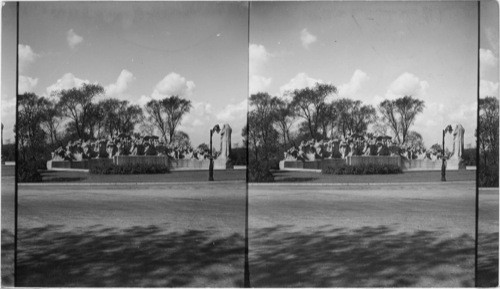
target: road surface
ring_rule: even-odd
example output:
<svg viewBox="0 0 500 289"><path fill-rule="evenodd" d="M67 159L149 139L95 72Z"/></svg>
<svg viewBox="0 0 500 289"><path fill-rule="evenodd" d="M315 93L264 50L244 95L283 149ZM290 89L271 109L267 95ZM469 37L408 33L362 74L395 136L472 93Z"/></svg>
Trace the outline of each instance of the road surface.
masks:
<svg viewBox="0 0 500 289"><path fill-rule="evenodd" d="M225 287L242 286L244 274L244 244L246 183L233 182L177 184L129 184L113 185L91 184L51 184L19 185L18 229L18 260L17 275L20 286L84 287L91 286L136 287L206 286Z"/></svg>
<svg viewBox="0 0 500 289"><path fill-rule="evenodd" d="M398 184L369 186L365 185L277 184L261 184L249 185L249 239L250 285L258 287L315 287L416 286L420 287L437 286L474 286L475 182L447 183L410 185Z"/></svg>

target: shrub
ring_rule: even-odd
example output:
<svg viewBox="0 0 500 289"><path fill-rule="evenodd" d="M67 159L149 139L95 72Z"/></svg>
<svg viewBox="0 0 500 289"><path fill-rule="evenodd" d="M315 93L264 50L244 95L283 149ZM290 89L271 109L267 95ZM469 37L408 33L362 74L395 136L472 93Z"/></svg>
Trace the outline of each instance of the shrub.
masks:
<svg viewBox="0 0 500 289"><path fill-rule="evenodd" d="M40 173L38 171L37 166L35 162L31 162L19 161L17 165L18 181L21 182L40 182L42 181L42 177Z"/></svg>
<svg viewBox="0 0 500 289"><path fill-rule="evenodd" d="M250 166L248 168L248 181L251 182L274 182L274 177L272 173L270 172L271 166L272 165L268 162L250 162Z"/></svg>
<svg viewBox="0 0 500 289"><path fill-rule="evenodd" d="M322 174L346 175L360 175L383 174L398 174L402 173L402 169L396 165L381 165L370 164L366 165L357 165L359 166L344 165L336 167L329 166L322 169Z"/></svg>
<svg viewBox="0 0 500 289"><path fill-rule="evenodd" d="M245 148L233 148L232 150L231 148L231 153L229 157L230 158L233 165L247 165L247 149Z"/></svg>
<svg viewBox="0 0 500 289"><path fill-rule="evenodd" d="M170 171L168 167L163 165L138 165L140 164L132 165L116 165L112 164L110 165L97 165L93 166L88 170L92 174L125 174L123 175L130 174L160 174L169 173Z"/></svg>

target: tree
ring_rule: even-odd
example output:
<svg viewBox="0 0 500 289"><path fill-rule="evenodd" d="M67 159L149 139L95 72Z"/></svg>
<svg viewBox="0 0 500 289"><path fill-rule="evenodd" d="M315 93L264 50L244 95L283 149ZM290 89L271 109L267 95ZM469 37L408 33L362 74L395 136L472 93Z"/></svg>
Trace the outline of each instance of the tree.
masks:
<svg viewBox="0 0 500 289"><path fill-rule="evenodd" d="M268 159L267 156L272 157L272 154L277 150L277 139L279 138L279 134L273 125L276 119L276 110L278 107L279 100L270 96L268 93L258 93L250 96L250 106L251 110L248 114L247 123L243 130L242 135L245 139L255 161L258 162L262 159ZM264 152L261 156L260 152Z"/></svg>
<svg viewBox="0 0 500 289"><path fill-rule="evenodd" d="M191 147L190 138L188 134L182 131L176 131L176 132L171 143L174 147L178 147L180 148L184 147L185 148L189 148Z"/></svg>
<svg viewBox="0 0 500 289"><path fill-rule="evenodd" d="M385 100L379 104L379 108L384 120L389 126L393 132L399 144L404 144L408 135L409 129L414 122L417 115L422 112L425 107L424 101L416 99L411 96L406 96L393 100Z"/></svg>
<svg viewBox="0 0 500 289"><path fill-rule="evenodd" d="M495 97L486 97L479 100L479 113L478 136L480 156L478 170L479 168L479 186L484 187L498 187L499 181L498 175L499 167L498 161L499 155L499 100Z"/></svg>
<svg viewBox="0 0 500 289"><path fill-rule="evenodd" d="M45 165L47 158L47 150L45 141L46 137L46 132L42 129L41 124L47 120L47 115L46 110L49 105L49 101L43 97L39 97L33 93L26 93L17 96L18 108L18 112L17 121L15 127L16 135L18 142L18 157L16 161L18 165L17 173L20 181L41 181L41 176L37 170Z"/></svg>
<svg viewBox="0 0 500 289"><path fill-rule="evenodd" d="M326 137L325 122L333 116L328 116L328 105L325 103L326 97L333 93L337 93L336 87L332 85L316 83L316 84L313 88L308 87L294 90L291 94L293 98L291 104L296 110L297 115L305 120L309 131L310 137L315 138L319 136L318 130L322 128L323 137Z"/></svg>
<svg viewBox="0 0 500 289"><path fill-rule="evenodd" d="M45 108L44 107L45 115L44 120L41 124L46 134L50 139L51 146L55 146L58 141L58 130L62 116L62 115L57 106L57 102L48 100L44 102Z"/></svg>
<svg viewBox="0 0 500 289"><path fill-rule="evenodd" d="M346 138L348 134L364 134L368 128L369 124L373 123L376 119L376 112L374 107L370 105L362 105L362 101L356 100L356 101L349 99L344 98L334 102L334 104L338 113L337 128Z"/></svg>
<svg viewBox="0 0 500 289"><path fill-rule="evenodd" d="M105 132L109 135L114 136L122 133L129 134L133 132L135 125L141 122L143 116L141 108L137 105L129 106L129 102L125 100L121 101L117 99L111 98L112 99L107 99L100 102L97 104L101 107L103 114L104 124L103 124Z"/></svg>
<svg viewBox="0 0 500 289"><path fill-rule="evenodd" d="M176 129L185 114L189 112L192 106L190 101L180 98L177 96L171 96L158 101L159 100L152 100L146 104L146 111L148 112L150 121L158 128L165 142L171 143L175 134ZM169 138L167 141L167 135L168 134Z"/></svg>
<svg viewBox="0 0 500 289"><path fill-rule="evenodd" d="M425 150L424 141L423 143L423 138L420 133L419 133L415 131L410 131L408 134L406 142L409 146L411 148L417 150L421 150L419 149Z"/></svg>
<svg viewBox="0 0 500 289"><path fill-rule="evenodd" d="M280 99L274 96L272 100L275 104L274 113L274 117L275 123L283 138L283 145L285 149L290 141L290 128L293 124L295 113L293 108L290 104L284 100Z"/></svg>
<svg viewBox="0 0 500 289"><path fill-rule="evenodd" d="M90 113L95 111L92 101L98 96L104 94L104 88L98 84L84 84L79 88L74 88L66 90L63 90L57 93L59 97L58 107L64 115L70 118L73 123L74 128L78 137L83 138L90 136L92 129L90 124L95 122L95 113Z"/></svg>

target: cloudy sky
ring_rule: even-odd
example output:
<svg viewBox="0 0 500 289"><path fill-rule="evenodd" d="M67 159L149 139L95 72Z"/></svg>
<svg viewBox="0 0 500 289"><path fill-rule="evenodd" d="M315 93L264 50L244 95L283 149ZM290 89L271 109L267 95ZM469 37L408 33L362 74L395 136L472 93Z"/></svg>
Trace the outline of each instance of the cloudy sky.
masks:
<svg viewBox="0 0 500 289"><path fill-rule="evenodd" d="M177 95L192 101L193 109L183 120L179 129L189 133L193 147L203 142L208 143L209 129L216 124L229 123L233 129L233 143L242 143L241 131L246 122L248 79L248 3L187 2L181 3L172 2L72 3L67 2L20 3L19 36L19 93L30 91L42 96L49 96L54 91L76 87L88 82L101 84L106 89L106 96L130 101L134 104L144 105L147 101Z"/></svg>
<svg viewBox="0 0 500 289"><path fill-rule="evenodd" d="M330 82L339 88L339 97L348 97L375 105L384 99L409 94L424 100L427 108L417 119L414 129L422 133L427 146L439 141L441 128L448 123L461 123L466 128L466 144L474 143L473 131L476 124L477 96L477 2L398 2L274 3L252 2L251 7L249 44L247 4L185 3L21 3L19 52L20 64L20 90L47 96L53 89L74 87L86 81L99 83L106 87L108 96L117 97L141 104L151 98L177 93L193 101L194 107L181 128L190 134L194 145L206 141L206 133L213 124L227 122L233 126L233 142L241 141L240 133L245 121L247 84L252 92L265 91L278 96L288 89L310 85L317 81ZM2 11L2 120L5 140L13 141L13 126L15 119L15 70L16 30L15 3L4 3ZM498 96L498 6L496 1L481 1L480 65L480 95Z"/></svg>
<svg viewBox="0 0 500 289"><path fill-rule="evenodd" d="M365 103L375 105L388 98L392 99L406 95L411 95L425 101L426 107L423 114L418 116L413 129L421 133L427 146L441 142L442 129L449 124L461 123L465 129L465 144L475 145L474 130L476 126L478 52L478 7L476 2L408 2L404 1L388 2L352 2L344 1L303 3L296 2L280 3L251 2L250 41L250 92L265 91L280 97L287 90L312 85L316 82L330 82L338 88L338 96L361 100Z"/></svg>
<svg viewBox="0 0 500 289"><path fill-rule="evenodd" d="M480 93L481 97L490 96L496 96L498 99L499 73L498 75L499 67L499 47L498 30L499 24L498 9L499 9L497 1L481 1L481 8L480 13L481 17L480 52Z"/></svg>

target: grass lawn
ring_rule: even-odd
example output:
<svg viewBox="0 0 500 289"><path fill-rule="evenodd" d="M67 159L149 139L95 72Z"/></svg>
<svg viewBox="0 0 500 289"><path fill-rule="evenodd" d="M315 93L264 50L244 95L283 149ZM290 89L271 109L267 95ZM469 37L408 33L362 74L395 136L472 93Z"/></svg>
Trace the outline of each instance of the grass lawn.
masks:
<svg viewBox="0 0 500 289"><path fill-rule="evenodd" d="M289 171L272 171L276 182L300 182L323 183L402 183L425 182L441 182L441 171L421 171L405 172L401 174L381 175L333 175L311 172ZM464 170L458 171L446 171L446 177L447 181L476 181L476 171L472 170L468 171Z"/></svg>
<svg viewBox="0 0 500 289"><path fill-rule="evenodd" d="M149 174L127 175L98 175L82 172L56 171L42 171L42 182L65 182L88 183L143 183L166 182L204 182L208 181L208 171L176 171L166 174ZM222 171L214 170L214 181L246 181L246 170L230 170Z"/></svg>

